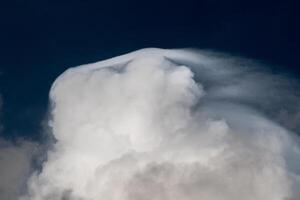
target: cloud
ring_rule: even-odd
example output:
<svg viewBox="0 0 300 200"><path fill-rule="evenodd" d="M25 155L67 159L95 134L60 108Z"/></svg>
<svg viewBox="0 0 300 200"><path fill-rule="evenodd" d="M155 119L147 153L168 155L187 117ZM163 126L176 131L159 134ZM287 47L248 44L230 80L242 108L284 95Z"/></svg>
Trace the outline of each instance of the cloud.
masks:
<svg viewBox="0 0 300 200"><path fill-rule="evenodd" d="M13 200L17 199L20 194L25 191L26 185L26 181L31 171L31 160L34 154L36 153L37 147L34 143L26 141L19 141L15 144L0 138L0 175L1 179L0 184L0 199L7 200Z"/></svg>
<svg viewBox="0 0 300 200"><path fill-rule="evenodd" d="M20 198L26 200L39 200L43 199L58 200L66 199L75 200L146 200L150 199L163 200L173 199L188 200L198 199L215 200L262 200L269 199L276 200L299 199L300 195L298 189L300 185L299 139L295 132L300 131L290 119L295 118L290 114L297 109L298 96L289 79L269 73L255 62L231 56L196 50L178 50L144 49L100 62L69 69L54 82L50 92L51 110L53 119L49 122L57 141L48 153L48 159L43 165L42 171L34 173L28 182L28 193Z"/></svg>
<svg viewBox="0 0 300 200"><path fill-rule="evenodd" d="M32 164L33 158L37 155L38 151L38 145L34 142L26 140L20 138L15 141L10 141L0 137L0 200L16 200L20 195L26 191L26 183L29 176L32 171ZM0 111L2 111L3 101L0 94ZM0 124L0 133L3 128L3 124Z"/></svg>

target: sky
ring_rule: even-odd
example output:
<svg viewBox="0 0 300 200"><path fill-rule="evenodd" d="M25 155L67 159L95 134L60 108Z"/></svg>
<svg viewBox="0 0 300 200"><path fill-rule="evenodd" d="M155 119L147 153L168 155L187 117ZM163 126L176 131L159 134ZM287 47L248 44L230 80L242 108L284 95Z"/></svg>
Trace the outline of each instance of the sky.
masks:
<svg viewBox="0 0 300 200"><path fill-rule="evenodd" d="M96 199L103 198L117 200L155 198L159 200L184 199L232 200L237 199L254 200L266 199L283 200L295 200L299 198L300 174L300 124L300 60L298 56L300 41L299 14L296 1L186 0L161 1L65 0L13 0L1 3L0 10L0 178L0 200L39 200L43 199L60 200Z"/></svg>
<svg viewBox="0 0 300 200"><path fill-rule="evenodd" d="M48 94L51 84L59 74L69 67L100 60L146 47L172 48L195 47L202 49L210 49L247 57L271 64L274 71L280 69L287 73L291 73L298 77L300 73L298 54L299 42L299 28L298 24L299 14L296 9L296 1L223 1L219 0L187 1L105 1L79 0L69 1L27 0L14 0L1 2L0 23L1 28L0 39L1 46L0 53L0 90L4 104L2 112L3 129L2 134L6 137L24 136L39 139L41 126L39 122L45 115L48 103Z"/></svg>

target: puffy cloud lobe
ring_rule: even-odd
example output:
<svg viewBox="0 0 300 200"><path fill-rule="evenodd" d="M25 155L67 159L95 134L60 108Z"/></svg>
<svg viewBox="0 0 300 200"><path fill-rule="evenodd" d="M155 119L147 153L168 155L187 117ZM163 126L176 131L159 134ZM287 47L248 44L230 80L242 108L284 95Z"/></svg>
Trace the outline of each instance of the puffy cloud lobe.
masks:
<svg viewBox="0 0 300 200"><path fill-rule="evenodd" d="M273 110L291 110L296 107L297 95L287 88L290 84L284 79L259 70L253 62L237 58L193 50L178 50L145 49L96 63L69 69L56 80L50 92L50 99L53 104L51 124L56 141L53 149L48 152L48 160L44 163L42 172L33 174L28 183L28 194L22 197L23 200L39 200L44 199L59 200L64 199L81 200L146 200L154 199L158 200L179 199L233 200L237 199L254 200L263 200L267 199L278 200L298 199L300 195L297 189L300 185L299 174L300 170L298 137L292 133Z"/></svg>

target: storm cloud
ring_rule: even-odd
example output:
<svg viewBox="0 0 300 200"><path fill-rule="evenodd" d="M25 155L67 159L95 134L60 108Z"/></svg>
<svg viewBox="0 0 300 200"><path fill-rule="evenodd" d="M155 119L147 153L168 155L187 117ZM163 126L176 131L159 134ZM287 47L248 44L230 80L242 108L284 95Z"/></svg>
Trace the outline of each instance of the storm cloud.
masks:
<svg viewBox="0 0 300 200"><path fill-rule="evenodd" d="M42 170L32 174L27 184L28 192L19 199L26 200L39 200L43 199L56 200L68 199L73 200L175 200L267 200L291 200L299 199L300 175L300 154L298 133L299 105L296 83L290 78L273 74L257 62L228 55L191 49L175 50L153 49L143 49L128 54L99 62L72 68L63 73L53 84L50 93L51 111L52 119L48 122L56 141L52 149L48 151L47 160L43 164Z"/></svg>

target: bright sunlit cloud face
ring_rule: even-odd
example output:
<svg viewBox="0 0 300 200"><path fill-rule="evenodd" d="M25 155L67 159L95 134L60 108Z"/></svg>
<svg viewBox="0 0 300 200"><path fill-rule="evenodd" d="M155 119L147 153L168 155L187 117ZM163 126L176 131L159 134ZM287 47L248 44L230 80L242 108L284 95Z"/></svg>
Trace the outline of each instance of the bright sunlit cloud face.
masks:
<svg viewBox="0 0 300 200"><path fill-rule="evenodd" d="M68 199L73 200L146 200L150 199L163 200L194 200L198 199L213 200L279 200L298 199L300 195L297 189L300 185L299 175L300 167L299 159L300 153L297 138L290 130L297 130L296 125L287 125L295 115L288 114L297 108L298 97L293 91L288 89L288 80L257 70L255 63L232 57L193 50L178 50L144 49L129 54L101 62L70 69L60 76L53 85L50 94L50 99L53 104L51 125L57 142L48 153L48 159L43 165L42 172L33 174L28 183L28 194L20 198L27 200L49 199L54 200ZM282 121L282 111L286 115Z"/></svg>

